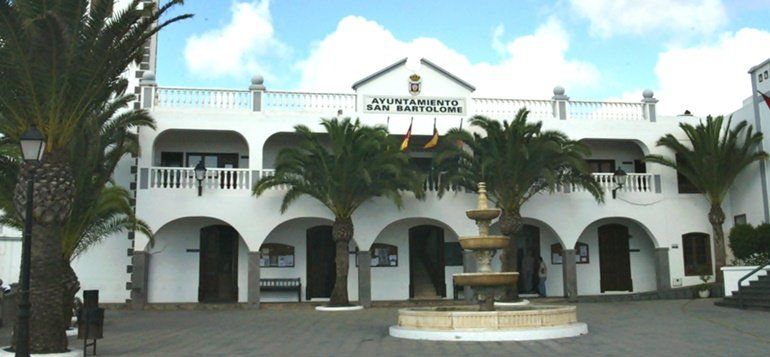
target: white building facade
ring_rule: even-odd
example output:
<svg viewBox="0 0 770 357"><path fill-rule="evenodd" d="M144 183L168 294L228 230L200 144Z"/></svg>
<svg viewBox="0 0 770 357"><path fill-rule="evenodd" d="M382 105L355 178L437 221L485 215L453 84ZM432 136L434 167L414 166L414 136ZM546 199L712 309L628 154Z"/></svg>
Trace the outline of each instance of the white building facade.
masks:
<svg viewBox="0 0 770 357"><path fill-rule="evenodd" d="M386 125L393 136L403 137L412 122L412 138L409 155L428 168L434 152L420 149L433 133L434 123L440 135L460 126L468 130L467 119L477 114L509 121L522 106L530 110L529 121L542 121L544 129L561 131L590 147L589 164L605 191L605 203L598 203L587 193L570 186L534 197L521 209L525 224L520 243L520 293L532 292L537 282L532 263L542 256L548 269L546 288L548 296L564 296L642 293L698 284L702 275L713 275L713 247L706 200L671 169L641 160L648 154L674 155L654 143L668 132L686 140L678 126L681 121L696 123L700 119L689 116L666 117L657 115L654 94L646 90L637 103L574 101L558 86L550 100L532 100L481 98L474 96L475 87L424 58L417 69L408 67L406 58L352 85L352 94L288 92L266 89L261 77L255 76L247 90L160 87L151 72L142 72L140 105L155 117L157 129L140 129L141 156L126 159L116 173L116 181L135 192L136 214L155 231L154 243L138 234L109 238L74 262L84 289L100 289L102 302L130 302L135 306L163 303L298 301L294 292L261 291L259 282L268 279L300 279L300 301L328 299L334 279L334 250L331 241L332 214L310 198L300 198L282 215L279 209L285 188L274 188L256 199L250 191L257 179L273 174L277 152L298 143L293 127L301 123L322 135L320 119L337 116L359 118L366 125ZM477 228L464 212L475 205L474 194L454 191L438 198L434 183L426 182L427 198L418 200L406 192L401 210L386 200L371 200L354 213L355 236L350 248L349 294L367 306L371 301L458 297L451 274L474 269L472 259L459 248L458 236L476 234ZM743 213L762 220L762 203L748 185L740 185L724 208L728 217ZM192 167L202 160L208 168L200 196ZM613 172L622 167L629 179L613 199ZM758 184L758 167L743 174L744 179Z"/></svg>

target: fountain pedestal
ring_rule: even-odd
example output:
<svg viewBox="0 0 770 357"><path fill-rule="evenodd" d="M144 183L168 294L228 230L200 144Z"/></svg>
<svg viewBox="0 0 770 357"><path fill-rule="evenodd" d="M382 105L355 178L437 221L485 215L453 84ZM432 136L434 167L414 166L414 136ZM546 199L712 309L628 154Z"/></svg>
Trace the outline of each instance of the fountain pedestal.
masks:
<svg viewBox="0 0 770 357"><path fill-rule="evenodd" d="M472 287L478 305L457 307L442 307L408 308L399 310L398 325L390 327L390 335L394 337L425 340L468 341L514 341L547 339L580 336L588 333L587 325L577 321L576 307L572 306L525 305L495 308L495 297L503 295L506 286L516 286L518 279L518 272L494 272L491 268L491 261L497 250L507 246L509 237L489 235L489 228L491 221L500 215L501 210L488 207L485 184L480 182L477 208L466 212L468 218L475 220L479 228L479 235L459 237L460 245L465 249L473 252L478 268L476 272L453 274L454 284Z"/></svg>

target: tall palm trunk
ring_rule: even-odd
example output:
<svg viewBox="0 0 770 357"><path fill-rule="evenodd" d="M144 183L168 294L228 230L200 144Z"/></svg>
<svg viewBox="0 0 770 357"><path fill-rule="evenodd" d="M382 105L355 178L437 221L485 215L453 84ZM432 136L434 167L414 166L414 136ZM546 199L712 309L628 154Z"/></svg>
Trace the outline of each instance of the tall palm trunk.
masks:
<svg viewBox="0 0 770 357"><path fill-rule="evenodd" d="M35 164L24 163L14 194L14 202L17 211L24 215L26 204L26 190L30 170L35 170L35 181L33 193L33 203L30 274L30 302L31 306L30 325L30 352L35 353L48 353L63 352L67 350L67 342L61 297L64 295L62 253L61 229L69 214L74 194L72 171L67 163L54 153L45 157L43 162Z"/></svg>
<svg viewBox="0 0 770 357"><path fill-rule="evenodd" d="M80 284L76 274L72 268L72 267L68 259L62 259L63 269L62 284L64 289L62 304L63 310L64 326L65 330L71 326L71 321L74 314L74 303L75 295L80 289Z"/></svg>
<svg viewBox="0 0 770 357"><path fill-rule="evenodd" d="M725 215L720 204L712 204L708 215L709 221L712 226L714 238L715 270L715 276L717 281L719 282L723 281L723 274L721 269L726 263L726 252L724 242L724 235L723 224L725 220Z"/></svg>
<svg viewBox="0 0 770 357"><path fill-rule="evenodd" d="M336 271L335 282L330 301L330 306L345 306L349 305L348 289L347 288L349 264L349 245L354 233L354 227L351 217L345 218L336 217L333 225L332 234L336 249L335 265Z"/></svg>
<svg viewBox="0 0 770 357"><path fill-rule="evenodd" d="M522 218L519 210L509 210L503 209L499 222L501 233L509 238L508 244L503 250L500 258L503 272L517 272L517 258L518 248L517 235L522 226ZM507 287L505 291L504 301L519 301L518 284Z"/></svg>

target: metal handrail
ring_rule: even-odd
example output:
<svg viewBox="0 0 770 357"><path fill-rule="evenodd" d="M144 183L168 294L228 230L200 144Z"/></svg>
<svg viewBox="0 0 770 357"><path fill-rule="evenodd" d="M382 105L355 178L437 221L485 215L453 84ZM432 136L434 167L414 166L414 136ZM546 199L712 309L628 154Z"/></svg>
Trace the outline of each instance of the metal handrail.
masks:
<svg viewBox="0 0 770 357"><path fill-rule="evenodd" d="M741 278L738 282L738 289L740 292L741 285L743 281L744 281L756 273L768 266L770 266L770 259L763 264L764 265L759 266L755 269ZM741 309L745 309L746 307L745 306L743 294L738 293L738 297L739 301L739 305Z"/></svg>

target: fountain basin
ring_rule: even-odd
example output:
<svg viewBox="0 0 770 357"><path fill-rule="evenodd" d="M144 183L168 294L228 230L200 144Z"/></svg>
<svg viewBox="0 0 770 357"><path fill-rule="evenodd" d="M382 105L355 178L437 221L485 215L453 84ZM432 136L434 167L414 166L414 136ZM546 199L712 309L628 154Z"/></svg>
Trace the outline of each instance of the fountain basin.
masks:
<svg viewBox="0 0 770 357"><path fill-rule="evenodd" d="M479 209L466 210L466 216L470 219L478 221L481 221L485 220L489 221L496 218L500 215L501 211L500 209L492 209L483 208Z"/></svg>
<svg viewBox="0 0 770 357"><path fill-rule="evenodd" d="M476 287L487 287L510 286L516 284L518 281L519 272L496 272L488 273L477 272L473 273L462 273L454 274L453 277L454 282L458 285Z"/></svg>
<svg viewBox="0 0 770 357"><path fill-rule="evenodd" d="M509 238L505 236L462 236L458 238L460 244L462 248L467 250L484 249L500 249L505 248L508 244Z"/></svg>
<svg viewBox="0 0 770 357"><path fill-rule="evenodd" d="M578 336L588 333L586 324L577 322L576 306L529 305L528 306L510 307L493 311L479 311L478 306L408 308L399 310L398 325L390 327L390 334L395 337L426 340L495 341L535 340Z"/></svg>

